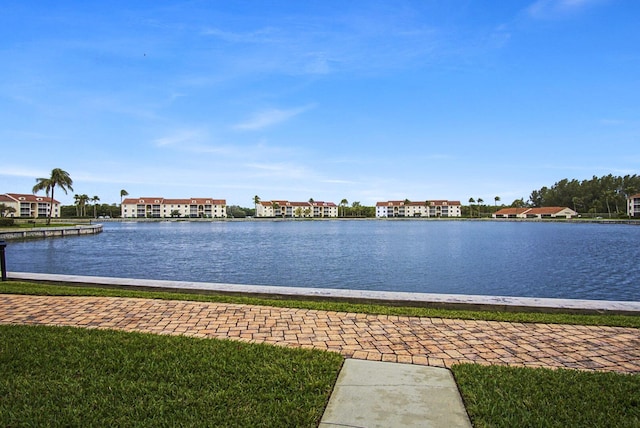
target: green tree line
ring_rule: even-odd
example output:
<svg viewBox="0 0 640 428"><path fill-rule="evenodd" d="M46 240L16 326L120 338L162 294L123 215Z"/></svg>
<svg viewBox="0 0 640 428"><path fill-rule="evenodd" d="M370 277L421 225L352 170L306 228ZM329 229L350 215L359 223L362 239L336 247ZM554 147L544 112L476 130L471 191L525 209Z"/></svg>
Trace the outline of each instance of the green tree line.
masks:
<svg viewBox="0 0 640 428"><path fill-rule="evenodd" d="M557 182L549 188L545 186L538 190L533 191L529 199L529 204L534 207L555 206L566 206L582 213L606 213L610 215L626 215L626 202L628 197L640 191L640 176L635 175L615 176L610 174L602 177L593 176L590 180L579 181L575 179L570 180L564 179Z"/></svg>

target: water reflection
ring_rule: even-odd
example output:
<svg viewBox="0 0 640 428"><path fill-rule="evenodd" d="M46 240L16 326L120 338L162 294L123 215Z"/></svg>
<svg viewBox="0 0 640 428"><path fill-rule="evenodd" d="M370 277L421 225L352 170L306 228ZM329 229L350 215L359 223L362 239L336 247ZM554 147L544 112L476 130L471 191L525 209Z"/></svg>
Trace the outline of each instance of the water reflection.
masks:
<svg viewBox="0 0 640 428"><path fill-rule="evenodd" d="M640 226L557 223L475 222L457 221L337 221L172 223L107 223L102 234L89 236L10 242L7 252L8 270L15 271L247 284L473 294L596 299L640 301Z"/></svg>

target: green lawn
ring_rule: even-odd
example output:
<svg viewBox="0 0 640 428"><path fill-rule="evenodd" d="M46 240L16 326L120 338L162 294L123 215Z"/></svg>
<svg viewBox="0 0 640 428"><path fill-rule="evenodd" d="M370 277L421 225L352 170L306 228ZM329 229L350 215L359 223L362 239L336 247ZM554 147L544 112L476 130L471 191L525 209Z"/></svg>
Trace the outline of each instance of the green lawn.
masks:
<svg viewBox="0 0 640 428"><path fill-rule="evenodd" d="M640 427L640 375L629 375L610 373L504 367L493 366L489 367L467 364L453 366L452 371L461 392L467 410L475 427L556 427L560 428L571 427Z"/></svg>
<svg viewBox="0 0 640 428"><path fill-rule="evenodd" d="M216 294L201 294L181 292L156 292L133 290L121 288L88 287L70 286L63 284L44 284L16 281L0 282L0 293L44 295L70 295L149 298L157 299L202 301L262 305L358 313L458 319L466 319L517 322L531 322L555 324L598 325L640 328L640 316L616 315L585 315L553 313L482 311L450 310L415 307L402 307L377 304L346 303L327 300L317 300L309 301L286 298L263 298L247 296Z"/></svg>
<svg viewBox="0 0 640 428"><path fill-rule="evenodd" d="M317 426L342 362L341 356L327 352L285 349L267 345L253 345L230 341L54 327L0 326L0 426L274 426ZM462 364L452 368L474 427L640 427L640 375L503 367ZM372 313L527 322L616 325L639 328L640 316L620 316L451 311L372 305L162 292L156 293L118 289L48 285L11 281L0 283L0 293L114 296L228 302Z"/></svg>
<svg viewBox="0 0 640 428"><path fill-rule="evenodd" d="M115 426L306 427L317 427L343 361L340 355L328 352L289 349L265 345L253 345L230 341L70 328L36 326L0 326L0 426L93 426L98 427Z"/></svg>
<svg viewBox="0 0 640 428"><path fill-rule="evenodd" d="M61 227L71 227L77 225L73 223L52 223L48 225L44 222L26 223L16 223L11 226L0 226L0 231L13 231L23 229L43 228L48 227L54 228Z"/></svg>

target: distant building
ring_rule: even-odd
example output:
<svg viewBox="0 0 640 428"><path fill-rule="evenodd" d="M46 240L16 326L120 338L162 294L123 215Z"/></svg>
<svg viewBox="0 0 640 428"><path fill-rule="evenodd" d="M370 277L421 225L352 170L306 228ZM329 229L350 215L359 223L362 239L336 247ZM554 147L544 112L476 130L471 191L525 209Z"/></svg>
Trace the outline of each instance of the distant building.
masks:
<svg viewBox="0 0 640 428"><path fill-rule="evenodd" d="M261 201L257 206L256 217L274 217L297 218L327 218L338 217L338 206L332 202L317 201L309 202L292 202L284 200L275 200L271 201Z"/></svg>
<svg viewBox="0 0 640 428"><path fill-rule="evenodd" d="M435 200L415 202L405 201L395 201L377 202L376 207L376 217L435 217L461 217L461 201Z"/></svg>
<svg viewBox="0 0 640 428"><path fill-rule="evenodd" d="M537 208L504 208L494 213L492 218L527 218L532 219L555 218L570 218L575 217L579 214L577 212L567 207L541 207Z"/></svg>
<svg viewBox="0 0 640 428"><path fill-rule="evenodd" d="M627 214L631 217L640 217L640 194L636 194L631 196L627 199Z"/></svg>
<svg viewBox="0 0 640 428"><path fill-rule="evenodd" d="M5 204L5 206L14 208L15 212L11 213L7 212L5 215L8 217L23 218L29 218L48 217L51 209L52 209L51 217L57 218L60 217L60 202L49 197L30 194L5 193L0 195L0 204Z"/></svg>
<svg viewBox="0 0 640 428"><path fill-rule="evenodd" d="M141 198L128 198L123 201L121 207L121 214L122 218L167 218L171 217L192 218L226 218L226 200L222 199L204 198L172 199L167 199L160 197L143 197Z"/></svg>

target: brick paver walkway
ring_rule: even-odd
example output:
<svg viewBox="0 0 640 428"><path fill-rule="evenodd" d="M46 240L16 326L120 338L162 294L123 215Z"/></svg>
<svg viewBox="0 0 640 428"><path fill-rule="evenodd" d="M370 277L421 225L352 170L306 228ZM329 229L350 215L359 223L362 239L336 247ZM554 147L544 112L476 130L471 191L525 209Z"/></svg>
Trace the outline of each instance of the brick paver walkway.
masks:
<svg viewBox="0 0 640 428"><path fill-rule="evenodd" d="M628 328L533 324L356 314L338 312L229 304L118 298L0 295L0 324L27 324L73 326L213 338L220 338L293 347L313 348L338 352L346 357L446 367L459 362L520 366L565 368L640 373L640 330Z"/></svg>

